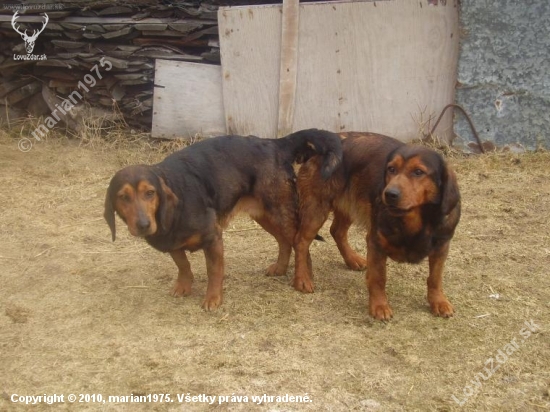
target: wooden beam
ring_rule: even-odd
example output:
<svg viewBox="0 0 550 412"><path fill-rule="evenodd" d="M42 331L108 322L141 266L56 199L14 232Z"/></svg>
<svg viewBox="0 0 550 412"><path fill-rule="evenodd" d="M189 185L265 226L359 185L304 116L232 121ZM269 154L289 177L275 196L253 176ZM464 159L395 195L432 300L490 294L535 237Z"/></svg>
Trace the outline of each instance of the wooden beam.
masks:
<svg viewBox="0 0 550 412"><path fill-rule="evenodd" d="M183 137L191 140L198 135L207 137L226 134L226 129L222 95L222 71L220 66L156 59L152 133L152 137L171 138Z"/></svg>
<svg viewBox="0 0 550 412"><path fill-rule="evenodd" d="M71 16L55 20L56 23L91 24L175 24L185 24L208 25L213 25L217 24L216 20L196 19L185 19L163 18L147 18L140 20L135 20L131 17L87 17ZM41 13L37 15L19 15L17 20L19 23L34 22L43 22L44 19ZM13 15L0 15L0 22L11 22Z"/></svg>
<svg viewBox="0 0 550 412"><path fill-rule="evenodd" d="M298 55L299 23L299 0L283 0L281 39L279 91L278 124L277 133L278 137L282 137L288 134L292 131L295 103L297 75Z"/></svg>

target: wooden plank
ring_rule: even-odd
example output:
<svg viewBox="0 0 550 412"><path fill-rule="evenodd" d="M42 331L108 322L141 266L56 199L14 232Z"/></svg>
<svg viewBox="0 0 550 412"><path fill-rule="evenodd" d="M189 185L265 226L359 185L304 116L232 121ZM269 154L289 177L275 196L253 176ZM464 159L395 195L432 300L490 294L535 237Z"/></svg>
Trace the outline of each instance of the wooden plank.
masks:
<svg viewBox="0 0 550 412"><path fill-rule="evenodd" d="M172 30L154 31L146 30L142 30L142 35L145 36L166 37L170 37L181 38L182 36L182 32ZM160 40L156 40L159 41L164 41L164 39Z"/></svg>
<svg viewBox="0 0 550 412"><path fill-rule="evenodd" d="M52 40L52 42L51 42L55 47L59 47L71 50L74 49L80 49L87 45L87 43L85 42L70 41L64 40Z"/></svg>
<svg viewBox="0 0 550 412"><path fill-rule="evenodd" d="M152 133L153 137L173 138L182 137L190 139L199 134L203 136L210 136L226 134L223 108L221 70L220 66L165 60L156 60Z"/></svg>
<svg viewBox="0 0 550 412"><path fill-rule="evenodd" d="M168 26L166 23L158 24L138 23L137 22L134 26L135 30L146 31L159 31L166 30Z"/></svg>
<svg viewBox="0 0 550 412"><path fill-rule="evenodd" d="M4 100L7 104L12 105L17 103L39 92L42 87L40 81L34 81L7 94L7 97L4 98Z"/></svg>
<svg viewBox="0 0 550 412"><path fill-rule="evenodd" d="M80 122L81 120L74 109L64 112L62 112L56 108L63 103L63 100L56 96L55 93L50 90L46 84L42 84L42 96L50 111L52 113L55 111L57 115L67 126L73 130L79 131L81 128Z"/></svg>
<svg viewBox="0 0 550 412"><path fill-rule="evenodd" d="M292 128L295 103L298 57L299 17L299 0L284 0L282 8L282 19L280 65L278 121L278 137L283 137L290 133Z"/></svg>
<svg viewBox="0 0 550 412"><path fill-rule="evenodd" d="M173 30L183 33L187 33L194 30L202 28L202 24L192 23L169 23L168 26Z"/></svg>
<svg viewBox="0 0 550 412"><path fill-rule="evenodd" d="M300 10L298 51L299 59L293 130L315 127L336 131L371 131L392 135L404 141L418 137L418 129L427 118L437 116L445 105L454 101L454 92L458 51L458 13L456 0L451 0L437 6L428 4L428 0L391 0L389 1L337 3L301 3ZM231 132L242 134L255 134L264 137L275 137L277 133L280 33L282 21L281 5L220 8L219 22L223 76L223 92L227 126ZM450 114L443 121L438 131L451 130Z"/></svg>
<svg viewBox="0 0 550 412"><path fill-rule="evenodd" d="M179 19L175 20L171 17L165 18L145 18L138 21L134 20L133 17L88 17L70 16L56 21L56 23L72 23L89 25L88 24L103 24L107 25L114 24L125 24L146 23L159 24L163 23L178 24L216 25L216 20L200 19ZM43 16L39 15L20 15L17 22L43 22ZM0 15L0 22L10 22L13 16L11 15Z"/></svg>
<svg viewBox="0 0 550 412"><path fill-rule="evenodd" d="M250 7L220 8L218 16L220 37L220 46L223 75L223 97L227 131L231 134L251 134L263 137L276 137L277 133L278 94L279 72L280 68L279 55L281 47L281 27L282 17L281 8L277 6L259 6L254 8Z"/></svg>
<svg viewBox="0 0 550 412"><path fill-rule="evenodd" d="M164 51L158 50L142 50L135 53L134 56L145 57L157 59L166 59L182 61L203 61L202 57L193 55L185 54L176 54L168 50Z"/></svg>
<svg viewBox="0 0 550 412"><path fill-rule="evenodd" d="M106 39L111 39L125 36L133 32L133 27L129 26L116 31L111 31L104 33L101 34L102 37Z"/></svg>
<svg viewBox="0 0 550 412"><path fill-rule="evenodd" d="M25 79L21 79L14 81L12 79L6 80L8 79L3 79L0 83L0 98L2 98L6 95L14 90L18 89L27 85L33 82L33 78L23 78Z"/></svg>
<svg viewBox="0 0 550 412"><path fill-rule="evenodd" d="M133 8L122 6L112 6L114 7L110 7L100 10L98 13L99 16L120 15L118 14L130 14L134 12Z"/></svg>

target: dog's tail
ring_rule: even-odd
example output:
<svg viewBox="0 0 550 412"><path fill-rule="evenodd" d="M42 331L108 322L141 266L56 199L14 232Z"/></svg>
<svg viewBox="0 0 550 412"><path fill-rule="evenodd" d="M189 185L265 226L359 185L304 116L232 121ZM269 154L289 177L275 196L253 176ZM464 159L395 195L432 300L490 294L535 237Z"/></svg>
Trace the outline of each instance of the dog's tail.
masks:
<svg viewBox="0 0 550 412"><path fill-rule="evenodd" d="M328 131L316 129L308 129L296 132L277 140L289 148L295 162L300 163L304 163L313 156L318 155L322 156L321 176L325 181L329 178L337 167L342 163L343 154L341 140L337 134Z"/></svg>

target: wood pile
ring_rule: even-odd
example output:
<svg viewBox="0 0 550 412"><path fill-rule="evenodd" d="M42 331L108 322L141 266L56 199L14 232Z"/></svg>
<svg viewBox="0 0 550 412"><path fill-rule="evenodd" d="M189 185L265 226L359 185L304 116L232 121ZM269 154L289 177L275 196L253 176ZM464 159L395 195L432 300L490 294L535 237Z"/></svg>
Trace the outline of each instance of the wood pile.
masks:
<svg viewBox="0 0 550 412"><path fill-rule="evenodd" d="M42 26L43 12L47 13L49 20L45 29L38 37L32 55L46 55L47 59L35 61L15 60L14 55L27 55L22 37L12 27L15 1L8 7L0 5L0 116L15 118L28 115L47 116L55 109L55 105L76 90L83 94L82 104L98 108L105 112L122 114L129 125L147 130L151 129L155 59L162 59L219 64L220 58L216 3L199 1L163 3L151 2L69 2L40 0L40 5L34 1L25 1L26 9L19 9L17 21L20 31L31 33ZM99 64L102 57L109 61L113 68ZM73 123L67 126L75 128Z"/></svg>

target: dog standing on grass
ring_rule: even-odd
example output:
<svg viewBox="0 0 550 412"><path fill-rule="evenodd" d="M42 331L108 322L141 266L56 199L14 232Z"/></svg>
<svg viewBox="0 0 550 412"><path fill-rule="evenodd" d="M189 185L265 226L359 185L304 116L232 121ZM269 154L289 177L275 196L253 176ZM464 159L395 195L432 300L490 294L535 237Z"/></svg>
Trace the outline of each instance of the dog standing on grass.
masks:
<svg viewBox="0 0 550 412"><path fill-rule="evenodd" d="M143 238L153 247L162 252L170 253L179 270L178 277L172 290L174 296L189 295L194 278L185 252L202 249L205 255L208 279L206 295L202 305L205 310L215 310L222 302L222 286L224 274L224 265L222 231L237 212L246 212L277 240L279 248L277 261L266 270L268 275L285 276L298 227L298 196L296 188L296 177L293 165L314 158L318 159L317 180L322 185L342 162L342 147L339 137L333 133L312 129L297 132L280 139L263 139L251 136L223 136L204 140L174 153L158 164L129 166L117 172L110 182L106 195L104 216L110 228L114 242L116 236L115 213L125 222L131 234ZM295 279L294 288L303 289ZM306 251L306 261L311 261Z"/></svg>
<svg viewBox="0 0 550 412"><path fill-rule="evenodd" d="M331 211L335 214L330 231L348 267L357 270L366 269L366 278L369 294L369 312L375 319L388 320L393 316L385 291L386 277L386 262L388 257L398 262L418 263L427 257L429 261L429 274L427 284L427 296L431 311L436 316L449 317L453 315L453 307L444 294L442 286L443 267L448 254L450 242L460 218L460 196L455 175L438 153L425 147L406 144L390 137L369 133L351 133L340 133L343 147L343 161L327 181L321 180L319 172L323 166L319 158L310 158L300 169L297 182L300 201L300 227L295 242L296 264L295 271L295 287L304 292L313 292L312 271L309 255L309 246ZM351 249L348 240L348 231L353 221L367 227L367 256L366 260Z"/></svg>

